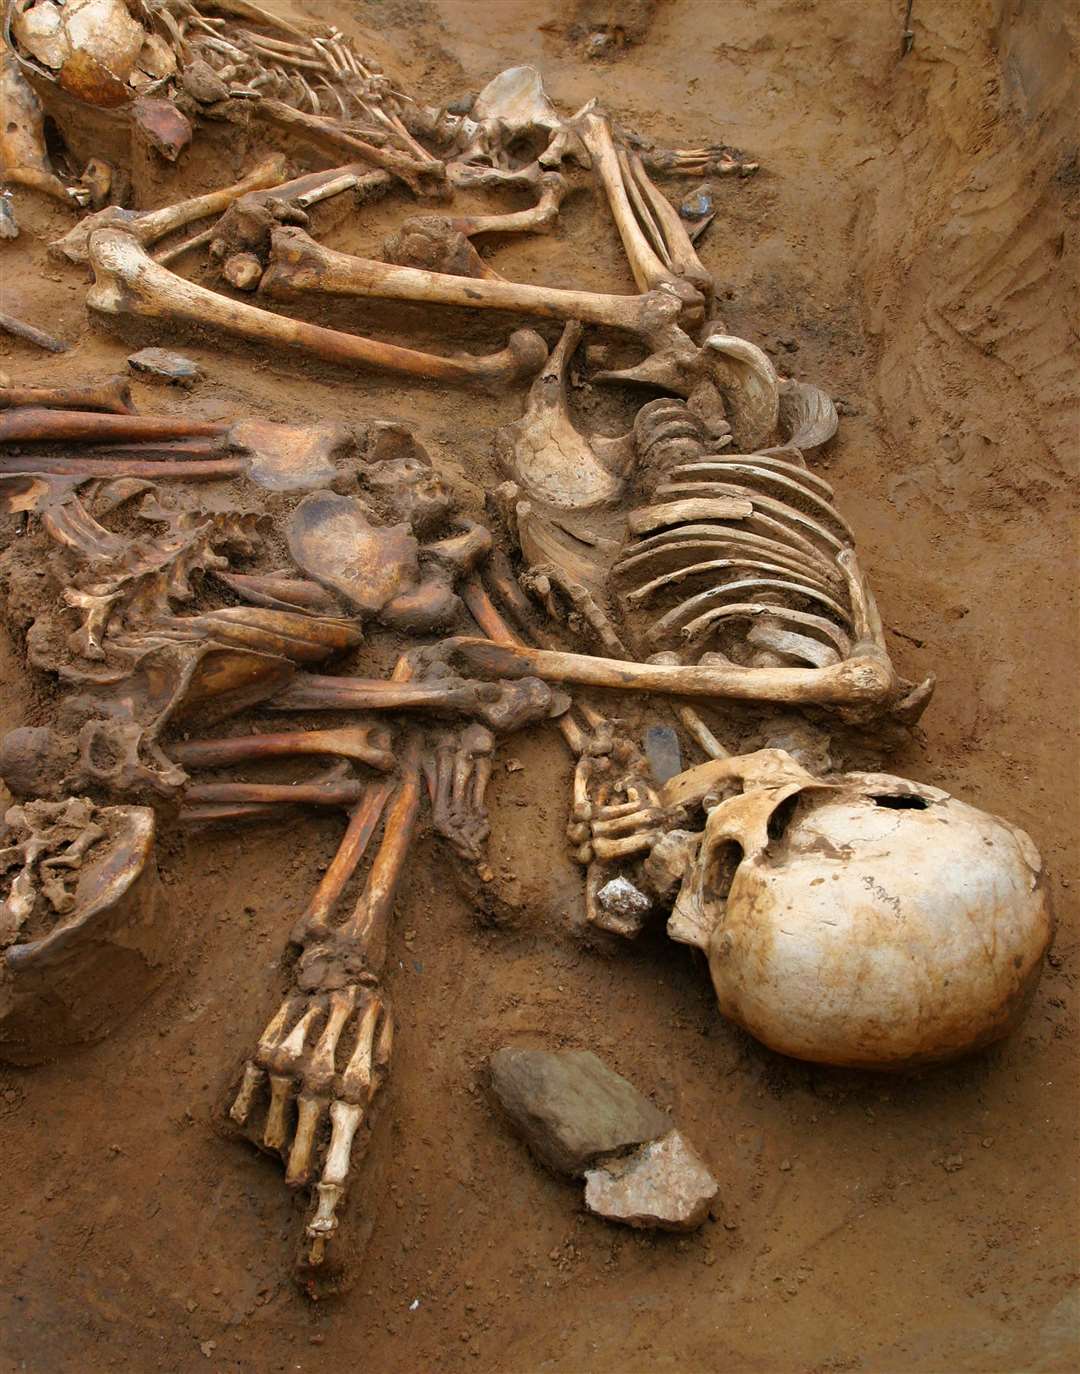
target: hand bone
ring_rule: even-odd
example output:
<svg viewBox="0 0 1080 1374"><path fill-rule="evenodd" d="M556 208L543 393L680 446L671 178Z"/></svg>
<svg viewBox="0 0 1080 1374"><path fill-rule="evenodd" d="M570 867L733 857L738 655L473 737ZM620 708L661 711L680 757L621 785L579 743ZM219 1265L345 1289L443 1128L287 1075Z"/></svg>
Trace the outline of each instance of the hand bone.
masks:
<svg viewBox="0 0 1080 1374"><path fill-rule="evenodd" d="M497 389L535 371L546 356L546 346L535 332L523 330L512 335L507 348L488 357L431 355L280 316L218 294L174 274L151 259L139 243L120 229L103 228L91 235L90 259L96 278L86 300L92 308L111 315L128 314L214 328L250 341L303 350L322 360L345 365L371 367L450 382L470 383Z"/></svg>

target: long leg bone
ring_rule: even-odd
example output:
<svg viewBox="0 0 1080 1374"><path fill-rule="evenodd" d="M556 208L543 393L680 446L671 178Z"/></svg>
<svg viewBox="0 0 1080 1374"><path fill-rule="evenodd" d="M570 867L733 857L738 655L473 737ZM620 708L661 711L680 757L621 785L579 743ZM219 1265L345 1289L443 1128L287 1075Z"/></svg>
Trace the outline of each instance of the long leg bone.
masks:
<svg viewBox="0 0 1080 1374"><path fill-rule="evenodd" d="M126 379L119 377L95 387L54 388L5 386L0 387L0 410L23 407L110 412L116 414L131 414L133 410L130 386Z"/></svg>
<svg viewBox="0 0 1080 1374"><path fill-rule="evenodd" d="M214 422L188 421L166 416L149 416L124 413L100 413L96 411L60 410L28 407L0 412L0 443L44 442L91 443L168 440L187 437L220 438L229 430L227 425Z"/></svg>
<svg viewBox="0 0 1080 1374"><path fill-rule="evenodd" d="M515 331L505 350L485 357L431 355L291 319L230 299L179 277L153 261L139 243L118 229L99 229L90 240L90 258L96 278L86 300L91 307L109 315L131 314L217 328L229 334L255 342L303 350L325 361L349 365L359 365L451 382L477 384L498 389L538 370L548 353L541 337L531 330Z"/></svg>
<svg viewBox="0 0 1080 1374"><path fill-rule="evenodd" d="M262 161L245 178L231 186L151 211L132 212L117 206L110 206L83 219L64 235L49 245L50 254L77 263L88 262L90 237L99 229L105 227L122 228L144 246L149 246L178 229L197 220L221 213L245 193L273 186L283 181L287 165L281 154L273 154Z"/></svg>
<svg viewBox="0 0 1080 1374"><path fill-rule="evenodd" d="M273 231L271 262L259 285L260 293L283 297L304 291L351 297L391 299L522 313L542 318L576 320L619 328L646 338L665 336L679 305L671 289L632 297L535 286L500 280L479 280L356 257L325 248L296 227L284 227Z"/></svg>
<svg viewBox="0 0 1080 1374"><path fill-rule="evenodd" d="M360 725L336 729L301 731L274 734L240 735L228 738L187 741L170 745L169 752L184 769L217 767L269 758L310 754L335 756L360 762L387 773L394 767L394 757L389 748L390 736L383 727Z"/></svg>

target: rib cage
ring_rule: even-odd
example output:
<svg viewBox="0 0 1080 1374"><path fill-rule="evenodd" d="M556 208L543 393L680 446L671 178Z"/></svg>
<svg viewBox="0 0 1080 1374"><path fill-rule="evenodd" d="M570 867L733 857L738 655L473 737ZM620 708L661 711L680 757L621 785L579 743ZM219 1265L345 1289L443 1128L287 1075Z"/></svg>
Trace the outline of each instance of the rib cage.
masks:
<svg viewBox="0 0 1080 1374"><path fill-rule="evenodd" d="M625 614L647 608L652 618L644 636L651 648L708 651L745 666L831 666L852 654L853 614L848 579L837 557L854 546L853 532L833 504L833 488L808 468L800 451L792 445L744 455L717 451L686 401L663 398L649 403L638 412L634 431L640 466L651 487L652 504L630 518L639 530L613 569Z"/></svg>

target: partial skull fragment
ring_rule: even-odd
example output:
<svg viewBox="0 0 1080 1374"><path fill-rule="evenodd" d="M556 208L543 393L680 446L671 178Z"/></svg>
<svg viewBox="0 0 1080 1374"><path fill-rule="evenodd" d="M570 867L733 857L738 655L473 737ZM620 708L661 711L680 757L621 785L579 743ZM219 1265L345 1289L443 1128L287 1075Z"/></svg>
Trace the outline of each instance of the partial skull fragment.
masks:
<svg viewBox="0 0 1080 1374"><path fill-rule="evenodd" d="M146 807L97 807L87 798L70 797L59 803L36 801L9 808L5 817L4 847L0 848L0 889L6 893L0 912L0 1060L21 1065L36 1064L71 1046L98 1040L107 1035L161 984L175 947L175 921L168 904L162 902L154 854L154 812Z"/></svg>

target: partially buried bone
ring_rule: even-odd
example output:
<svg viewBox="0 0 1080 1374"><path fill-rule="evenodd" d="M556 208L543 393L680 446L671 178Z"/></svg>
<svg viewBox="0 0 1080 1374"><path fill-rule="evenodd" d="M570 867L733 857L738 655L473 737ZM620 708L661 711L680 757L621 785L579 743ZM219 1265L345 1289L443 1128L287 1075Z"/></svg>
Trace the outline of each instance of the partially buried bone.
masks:
<svg viewBox="0 0 1080 1374"><path fill-rule="evenodd" d="M63 236L49 244L50 254L77 263L88 262L90 236L102 228L121 228L144 246L150 246L174 231L197 220L221 213L245 193L277 185L285 177L286 163L280 154L272 154L260 162L245 178L231 186L154 210L132 211L116 206L109 206L81 220Z"/></svg>
<svg viewBox="0 0 1080 1374"><path fill-rule="evenodd" d="M722 1012L780 1053L824 1063L875 1069L902 1069L952 1058L998 1040L1015 1026L1034 990L1052 930L1040 858L1026 833L939 790L889 775L852 773L816 779L780 749L713 761L669 780L663 799L688 806L726 795L708 811L699 851L690 854L668 929L673 938L705 950Z"/></svg>
<svg viewBox="0 0 1080 1374"><path fill-rule="evenodd" d="M619 328L652 340L667 339L673 318L684 303L671 291L647 292L639 296L621 296L493 280L481 280L356 257L325 248L300 229L283 227L273 230L270 264L258 288L262 294L287 297L297 293L309 292L350 297L391 299L501 311L561 320L575 320Z"/></svg>
<svg viewBox="0 0 1080 1374"><path fill-rule="evenodd" d="M0 841L0 892L5 894L0 916L0 1059L22 1065L40 1062L71 1046L101 1039L124 1019L164 980L177 943L175 916L161 897L154 853L154 814L144 807L97 807L86 798L70 797L58 803L33 801L7 809Z"/></svg>
<svg viewBox="0 0 1080 1374"><path fill-rule="evenodd" d="M23 407L85 411L99 411L120 414L133 413L133 408L130 387L125 378L116 377L98 386L62 388L5 386L0 387L0 410Z"/></svg>
<svg viewBox="0 0 1080 1374"><path fill-rule="evenodd" d="M506 69L491 80L476 97L468 114L457 122L448 169L450 176L458 165L511 169L511 148L535 134L546 138L547 145L538 158L544 168L557 168L568 158L587 168L590 164L589 154L571 122L560 116L545 92L539 72L534 67L523 65Z"/></svg>
<svg viewBox="0 0 1080 1374"><path fill-rule="evenodd" d="M119 229L101 228L91 236L90 258L96 278L86 300L92 308L109 315L131 314L219 329L236 337L304 351L324 361L383 369L450 382L469 383L498 389L536 371L548 353L542 339L533 331L519 330L511 336L506 350L484 357L431 355L291 319L227 298L176 275L153 261L138 242Z"/></svg>
<svg viewBox="0 0 1080 1374"><path fill-rule="evenodd" d="M539 179L537 204L531 209L503 214L462 216L417 216L409 218L384 244L383 256L387 262L441 273L480 278L501 279L487 261L479 255L471 239L486 234L507 234L527 232L548 233L555 227L560 206L569 189L565 179L558 172L543 172Z"/></svg>
<svg viewBox="0 0 1080 1374"><path fill-rule="evenodd" d="M474 722L455 734L449 733L438 737L434 749L422 760L432 811L432 822L436 833L446 838L461 857L479 866L482 877L491 877L491 870L483 860L485 845L491 830L485 803L486 792L491 776L496 737L488 728Z"/></svg>

